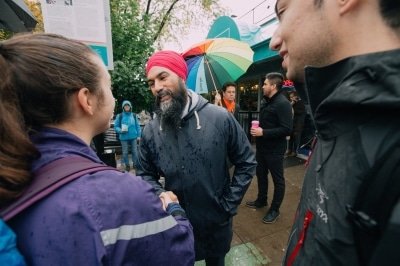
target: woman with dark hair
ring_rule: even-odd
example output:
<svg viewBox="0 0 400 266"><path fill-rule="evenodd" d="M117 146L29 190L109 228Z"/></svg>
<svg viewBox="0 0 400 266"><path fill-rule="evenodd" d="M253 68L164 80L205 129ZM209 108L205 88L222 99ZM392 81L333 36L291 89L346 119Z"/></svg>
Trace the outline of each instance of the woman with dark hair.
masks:
<svg viewBox="0 0 400 266"><path fill-rule="evenodd" d="M100 58L84 44L57 35L45 34L29 34L14 37L0 43L0 173L0 201L3 206L19 197L32 180L32 173L55 160L71 156L88 159L96 163L103 163L89 146L93 137L107 129L110 125L115 103L111 90L110 76ZM133 175L111 169L84 175L66 184L11 219L7 224L17 233L18 247L30 265L192 265L194 260L192 229L183 211L172 194L163 193L158 199L150 185Z"/></svg>

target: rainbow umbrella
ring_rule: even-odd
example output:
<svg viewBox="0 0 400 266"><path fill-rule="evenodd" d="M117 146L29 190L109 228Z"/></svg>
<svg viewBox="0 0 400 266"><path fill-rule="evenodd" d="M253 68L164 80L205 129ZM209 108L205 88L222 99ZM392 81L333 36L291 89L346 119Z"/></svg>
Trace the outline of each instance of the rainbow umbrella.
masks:
<svg viewBox="0 0 400 266"><path fill-rule="evenodd" d="M188 77L186 83L188 88L198 93L207 93L211 90L215 90L220 89L225 82L234 82L247 71L248 67L252 64L254 52L247 43L228 38L218 38L214 39L208 39L193 46L182 54L186 61L188 68Z"/></svg>

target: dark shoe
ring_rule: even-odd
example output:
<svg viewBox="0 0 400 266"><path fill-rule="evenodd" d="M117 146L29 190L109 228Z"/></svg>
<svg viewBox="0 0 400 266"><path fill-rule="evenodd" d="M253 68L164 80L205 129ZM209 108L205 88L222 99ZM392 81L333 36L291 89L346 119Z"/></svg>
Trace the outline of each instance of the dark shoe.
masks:
<svg viewBox="0 0 400 266"><path fill-rule="evenodd" d="M128 173L130 170L130 166L129 165L125 167L125 169Z"/></svg>
<svg viewBox="0 0 400 266"><path fill-rule="evenodd" d="M279 211L273 210L270 209L264 218L262 219L263 223L270 224L275 222L280 215Z"/></svg>
<svg viewBox="0 0 400 266"><path fill-rule="evenodd" d="M268 206L267 205L265 201L264 203L256 200L254 201L250 201L246 202L246 206L250 208L256 209L266 207L264 206Z"/></svg>

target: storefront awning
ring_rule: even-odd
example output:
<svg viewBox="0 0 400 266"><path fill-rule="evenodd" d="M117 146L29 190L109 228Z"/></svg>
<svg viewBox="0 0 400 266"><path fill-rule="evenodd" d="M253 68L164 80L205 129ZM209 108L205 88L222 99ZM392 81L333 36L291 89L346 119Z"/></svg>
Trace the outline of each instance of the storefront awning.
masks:
<svg viewBox="0 0 400 266"><path fill-rule="evenodd" d="M207 38L230 38L246 42L250 45L254 52L254 62L272 58L278 56L277 52L273 51L269 49L269 43L272 35L277 25L276 19L272 19L272 20L260 26L254 24L250 24L227 16L222 16L215 20L208 33Z"/></svg>

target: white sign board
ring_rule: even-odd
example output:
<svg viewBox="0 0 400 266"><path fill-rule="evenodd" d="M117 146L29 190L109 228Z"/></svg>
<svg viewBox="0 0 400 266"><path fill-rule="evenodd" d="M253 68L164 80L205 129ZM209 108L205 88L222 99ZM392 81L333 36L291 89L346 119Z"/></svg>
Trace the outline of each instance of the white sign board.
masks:
<svg viewBox="0 0 400 266"><path fill-rule="evenodd" d="M112 47L110 17L109 0L41 0L43 19L45 32L59 34L72 39L78 40L85 43L98 53L103 60L108 69L112 70L113 66Z"/></svg>

